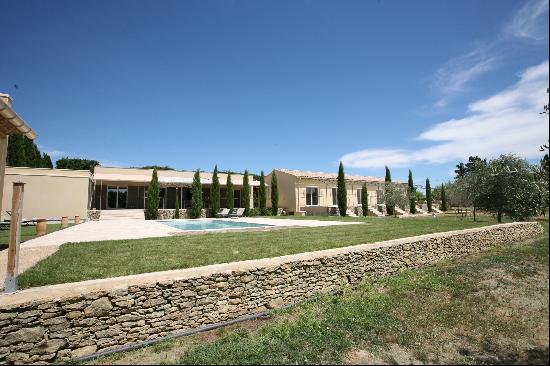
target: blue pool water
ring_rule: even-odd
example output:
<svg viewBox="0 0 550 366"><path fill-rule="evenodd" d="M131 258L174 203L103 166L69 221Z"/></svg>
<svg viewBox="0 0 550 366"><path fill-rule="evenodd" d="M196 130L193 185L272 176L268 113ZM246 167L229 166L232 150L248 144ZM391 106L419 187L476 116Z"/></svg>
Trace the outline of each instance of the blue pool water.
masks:
<svg viewBox="0 0 550 366"><path fill-rule="evenodd" d="M181 230L205 230L220 229L243 228L248 228L267 227L273 225L260 224L237 221L221 220L175 220L173 221L160 221L164 224Z"/></svg>

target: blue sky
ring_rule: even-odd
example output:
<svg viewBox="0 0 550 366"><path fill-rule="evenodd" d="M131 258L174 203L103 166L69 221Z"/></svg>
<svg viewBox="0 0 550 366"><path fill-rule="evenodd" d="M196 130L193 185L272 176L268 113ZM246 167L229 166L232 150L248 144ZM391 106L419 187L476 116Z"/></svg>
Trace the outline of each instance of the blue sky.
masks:
<svg viewBox="0 0 550 366"><path fill-rule="evenodd" d="M105 165L138 166L152 164L169 165L178 169L212 169L215 163L222 169L260 171L278 167L336 172L338 161L343 160L350 174L384 175L383 165L389 165L395 178L405 180L409 167L420 184L428 175L435 184L449 179L455 164L471 155L493 156L511 151L532 160L540 157L537 147L548 139L548 123L539 113L547 100L548 74L548 0L516 1L231 1L47 1L2 1L4 37L0 62L0 91L12 94L16 111L38 132L37 145L55 158L70 156L97 159Z"/></svg>

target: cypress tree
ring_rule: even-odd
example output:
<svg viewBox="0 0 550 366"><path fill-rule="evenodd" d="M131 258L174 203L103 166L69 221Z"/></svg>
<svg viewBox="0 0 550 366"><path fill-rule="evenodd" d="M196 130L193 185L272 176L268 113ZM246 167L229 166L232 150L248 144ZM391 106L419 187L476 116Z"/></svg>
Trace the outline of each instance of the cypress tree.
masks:
<svg viewBox="0 0 550 366"><path fill-rule="evenodd" d="M194 175L192 186L192 199L191 210L190 214L191 218L200 218L202 213L203 204L202 193L202 188L200 180L200 171L198 168Z"/></svg>
<svg viewBox="0 0 550 366"><path fill-rule="evenodd" d="M408 183L409 199L410 209L410 213L415 215L416 211L416 194L413 179L411 170L409 168Z"/></svg>
<svg viewBox="0 0 550 366"><path fill-rule="evenodd" d="M180 218L180 214L179 210L180 206L178 193L178 189L176 187L176 195L175 210L174 217L175 219L179 219Z"/></svg>
<svg viewBox="0 0 550 366"><path fill-rule="evenodd" d="M278 199L279 201L278 188L277 177L275 171L275 170L272 171L271 180L271 195L272 211L272 215L277 217L278 213Z"/></svg>
<svg viewBox="0 0 550 366"><path fill-rule="evenodd" d="M260 211L260 215L265 216L267 215L266 200L266 193L265 178L263 170L262 169L260 176L259 200Z"/></svg>
<svg viewBox="0 0 550 366"><path fill-rule="evenodd" d="M339 211L341 216L346 216L347 208L347 194L345 181L345 177L344 168L342 162L340 162L338 173L337 184L337 195Z"/></svg>
<svg viewBox="0 0 550 366"><path fill-rule="evenodd" d="M365 183L363 183L361 191L361 198L362 212L363 216L365 216L366 217L368 213L368 195L367 184Z"/></svg>
<svg viewBox="0 0 550 366"><path fill-rule="evenodd" d="M53 165L50 157L47 153L43 153L42 162L42 167L44 168L48 168L52 169L53 167Z"/></svg>
<svg viewBox="0 0 550 366"><path fill-rule="evenodd" d="M231 210L235 209L234 208L234 188L231 179L231 173L228 173L227 176L226 189L226 193L227 207Z"/></svg>
<svg viewBox="0 0 550 366"><path fill-rule="evenodd" d="M385 182L387 183L391 183L392 179L391 178L391 174L390 170L388 166L385 166ZM391 205L386 205L386 210L388 215L393 215L393 206ZM386 184L385 186L387 187L388 185ZM386 191L385 193L387 193Z"/></svg>
<svg viewBox="0 0 550 366"><path fill-rule="evenodd" d="M26 150L24 146L24 135L10 135L8 138L8 151L7 155L6 164L9 166L15 167L28 166L27 161L26 154Z"/></svg>
<svg viewBox="0 0 550 366"><path fill-rule="evenodd" d="M212 214L215 216L218 213L220 209L220 184L218 176L218 172L217 165L216 165L213 173L211 189Z"/></svg>
<svg viewBox="0 0 550 366"><path fill-rule="evenodd" d="M157 171L153 170L151 182L148 189L147 208L145 215L146 220L156 220L158 217L159 195L159 188Z"/></svg>
<svg viewBox="0 0 550 366"><path fill-rule="evenodd" d="M430 183L429 178L427 178L426 181L426 201L428 210L431 214L432 210L432 195Z"/></svg>
<svg viewBox="0 0 550 366"><path fill-rule="evenodd" d="M447 202L445 190L445 187L442 183L441 198L441 211L447 211Z"/></svg>
<svg viewBox="0 0 550 366"><path fill-rule="evenodd" d="M242 193L243 193L244 206L245 210L244 215L249 217L251 208L250 205L250 192L249 175L248 170L245 170L243 178L243 189Z"/></svg>

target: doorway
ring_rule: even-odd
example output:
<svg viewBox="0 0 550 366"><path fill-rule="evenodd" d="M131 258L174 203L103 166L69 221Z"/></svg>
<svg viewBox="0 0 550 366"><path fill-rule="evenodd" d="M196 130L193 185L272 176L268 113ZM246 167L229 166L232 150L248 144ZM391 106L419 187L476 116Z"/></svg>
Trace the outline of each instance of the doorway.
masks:
<svg viewBox="0 0 550 366"><path fill-rule="evenodd" d="M123 209L127 208L128 187L108 186L107 189L107 209Z"/></svg>

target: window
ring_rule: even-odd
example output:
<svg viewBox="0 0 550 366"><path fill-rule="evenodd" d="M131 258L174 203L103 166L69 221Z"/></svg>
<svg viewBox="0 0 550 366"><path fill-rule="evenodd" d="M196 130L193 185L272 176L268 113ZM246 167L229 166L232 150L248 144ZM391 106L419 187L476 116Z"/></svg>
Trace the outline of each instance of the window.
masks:
<svg viewBox="0 0 550 366"><path fill-rule="evenodd" d="M357 194L357 203L360 204L361 204L361 196L362 190L360 189L358 189L356 190Z"/></svg>
<svg viewBox="0 0 550 366"><path fill-rule="evenodd" d="M317 206L318 204L318 187L306 187L306 205L309 206Z"/></svg>
<svg viewBox="0 0 550 366"><path fill-rule="evenodd" d="M234 206L235 208L239 208L242 207L241 202L241 190L234 190Z"/></svg>
<svg viewBox="0 0 550 366"><path fill-rule="evenodd" d="M336 206L338 204L337 189L338 188L332 188L332 204Z"/></svg>

